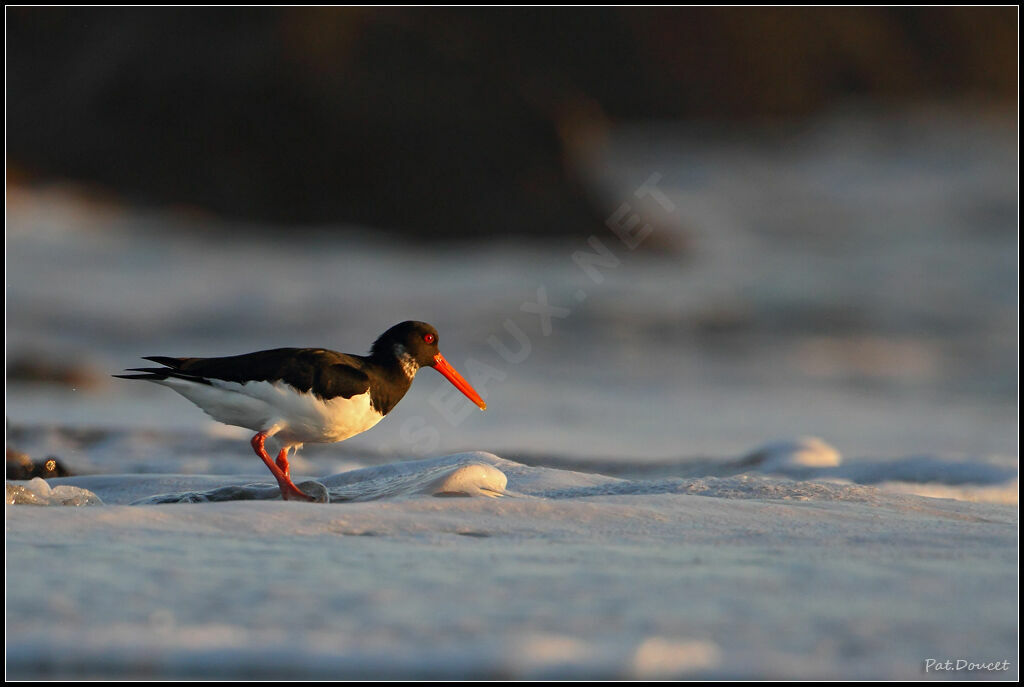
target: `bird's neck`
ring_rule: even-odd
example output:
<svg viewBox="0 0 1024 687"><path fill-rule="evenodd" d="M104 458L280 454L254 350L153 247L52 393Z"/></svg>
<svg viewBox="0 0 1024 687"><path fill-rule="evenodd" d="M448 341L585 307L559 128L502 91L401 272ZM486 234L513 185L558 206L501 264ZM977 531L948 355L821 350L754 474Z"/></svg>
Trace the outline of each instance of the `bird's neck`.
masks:
<svg viewBox="0 0 1024 687"><path fill-rule="evenodd" d="M376 368L372 375L374 381L371 386L371 401L376 409L386 415L401 399L410 388L419 366L411 356L403 350L399 353L377 350L368 358Z"/></svg>
<svg viewBox="0 0 1024 687"><path fill-rule="evenodd" d="M402 344L394 344L387 347L377 347L371 352L370 359L381 369L391 373L390 376L406 379L411 383L421 366Z"/></svg>
<svg viewBox="0 0 1024 687"><path fill-rule="evenodd" d="M411 382L420 368L419 364L413 356L407 352L404 346L396 343L393 347L393 355L405 375Z"/></svg>

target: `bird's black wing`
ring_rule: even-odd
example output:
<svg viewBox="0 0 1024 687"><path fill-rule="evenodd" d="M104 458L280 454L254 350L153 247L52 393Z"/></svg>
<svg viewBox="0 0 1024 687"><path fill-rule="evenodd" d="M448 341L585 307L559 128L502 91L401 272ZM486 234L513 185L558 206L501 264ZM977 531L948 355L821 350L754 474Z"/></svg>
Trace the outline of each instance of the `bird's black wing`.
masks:
<svg viewBox="0 0 1024 687"><path fill-rule="evenodd" d="M143 358L166 366L161 368L136 368L131 371L146 373L138 375L123 375L124 378L158 380L173 377L209 384L211 379L240 383L256 381L284 382L301 392L311 392L325 400L338 397L350 398L369 391L370 380L363 368L362 358L322 349L280 348L235 356L212 358L177 358L161 356L151 356Z"/></svg>

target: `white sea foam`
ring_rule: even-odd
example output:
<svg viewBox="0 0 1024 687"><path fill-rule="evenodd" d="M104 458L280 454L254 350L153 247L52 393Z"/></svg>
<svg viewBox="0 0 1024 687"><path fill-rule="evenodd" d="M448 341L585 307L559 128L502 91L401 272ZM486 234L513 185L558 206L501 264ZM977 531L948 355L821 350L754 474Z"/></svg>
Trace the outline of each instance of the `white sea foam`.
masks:
<svg viewBox="0 0 1024 687"><path fill-rule="evenodd" d="M946 458L924 455L882 459L861 458L844 462L838 450L819 438L800 438L769 442L736 461L725 461L714 467L718 473L736 471L783 475L801 479L827 480L876 485L888 491L934 497L998 503L1017 503L1018 461L1014 458L999 456L960 458Z"/></svg>
<svg viewBox="0 0 1024 687"><path fill-rule="evenodd" d="M679 463L679 472L693 476L624 479L596 473L524 465L481 451L364 467L310 480L296 478L297 484L323 501L352 502L424 496L472 496L568 499L602 496L643 496L661 494L691 494L733 499L818 500L877 502L883 492L961 499L975 502L1016 503L1017 469L1012 460L942 460L932 457L840 462L838 452L820 440L775 441L735 461ZM106 503L135 504L188 503L280 499L278 486L265 477L198 475L91 475L53 479L53 494L75 495L84 504L90 494ZM27 485L9 486L9 503L80 504L73 498L48 497L50 486L38 478ZM816 453L809 461L802 460L810 450ZM822 462L838 464L818 466Z"/></svg>
<svg viewBox="0 0 1024 687"><path fill-rule="evenodd" d="M803 437L793 440L781 440L762 445L743 458L741 462L768 472L798 471L806 468L835 467L841 463L841 457L838 450L817 437Z"/></svg>
<svg viewBox="0 0 1024 687"><path fill-rule="evenodd" d="M72 485L96 494L108 505L77 509L7 507L7 665L9 677L294 678L633 678L920 677L922 656L963 653L963 636L973 637L971 657L996 661L1016 655L1016 508L900 494L871 485L753 473L631 479L527 465L480 451L358 469L316 479L340 502L322 505L281 501L266 477L195 475L98 475L53 479L53 493ZM463 493L505 494L496 498L434 498L454 487ZM178 505L127 505L167 494L177 495Z"/></svg>
<svg viewBox="0 0 1024 687"><path fill-rule="evenodd" d="M704 487L740 496L764 481L728 478L772 476L798 480L800 484L874 485L888 491L981 502L1016 503L1018 460L1007 456L945 457L923 455L888 458L842 458L838 450L819 438L770 441L737 459L663 461L648 465L636 460L577 461L535 458L529 466L479 451L427 459L376 464L384 458L377 456L323 459L338 447L313 447L292 462L296 481L320 490L333 501L358 501L447 492L474 495L520 494L560 498L589 494L691 493ZM243 500L278 498L278 488L243 441L159 433L106 432L90 438L88 445L70 454L69 465L75 470L105 464L110 469L186 470L158 475L85 475L52 481L94 491L107 503ZM83 446L74 434L41 434L42 443L26 442L36 454L67 453L70 445ZM331 475L323 477L324 467L341 468ZM230 469L218 475L218 468Z"/></svg>
<svg viewBox="0 0 1024 687"><path fill-rule="evenodd" d="M482 496L497 497L504 494L507 478L498 468L479 460L500 458L483 453L469 453L418 461L404 462L356 470L311 481L300 481L297 486L304 491L321 495L319 500L335 502L362 501L420 495L443 496ZM203 491L191 491L159 494L135 500L136 505L167 503L243 500L263 500L280 498L279 487L269 484L234 484Z"/></svg>
<svg viewBox="0 0 1024 687"><path fill-rule="evenodd" d="M11 505L74 506L101 505L102 501L93 493L85 489L71 485L62 485L52 488L44 479L37 477L29 481L18 483L6 482L6 504Z"/></svg>

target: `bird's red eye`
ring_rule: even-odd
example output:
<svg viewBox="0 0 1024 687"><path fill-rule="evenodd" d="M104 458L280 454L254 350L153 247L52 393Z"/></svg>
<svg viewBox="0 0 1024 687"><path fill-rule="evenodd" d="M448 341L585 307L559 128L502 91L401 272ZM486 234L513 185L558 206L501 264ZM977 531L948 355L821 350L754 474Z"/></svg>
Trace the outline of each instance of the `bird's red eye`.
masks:
<svg viewBox="0 0 1024 687"><path fill-rule="evenodd" d="M428 344L433 344L436 340L436 336L432 333L428 333L423 336L423 340Z"/></svg>

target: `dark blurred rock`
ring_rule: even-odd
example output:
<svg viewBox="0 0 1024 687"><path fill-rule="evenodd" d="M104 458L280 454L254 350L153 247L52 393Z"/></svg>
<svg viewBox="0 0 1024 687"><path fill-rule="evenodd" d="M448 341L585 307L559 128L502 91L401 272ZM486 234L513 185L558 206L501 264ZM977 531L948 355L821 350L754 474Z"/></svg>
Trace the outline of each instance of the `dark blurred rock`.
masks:
<svg viewBox="0 0 1024 687"><path fill-rule="evenodd" d="M972 94L1016 100L1016 8L791 8L536 9L294 8L21 8L7 9L7 163L39 177L61 177L107 185L138 201L203 207L228 216L294 225L349 222L405 231L422 239L568 234L597 232L610 210L580 182L575 164L601 147L608 118L804 114L850 94L906 98Z"/></svg>
<svg viewBox="0 0 1024 687"><path fill-rule="evenodd" d="M611 115L658 114L662 116L731 117L800 116L811 114L835 102L851 98L868 98L888 104L947 98L978 97L1014 109L1017 97L1017 10L1013 7L777 7L739 8L705 7L673 9L642 9L623 13L633 29L649 85L640 113L608 108Z"/></svg>
<svg viewBox="0 0 1024 687"><path fill-rule="evenodd" d="M56 457L50 456L43 459L33 459L25 454L8 447L6 451L6 480L28 480L36 477L47 478L68 476L72 474Z"/></svg>

